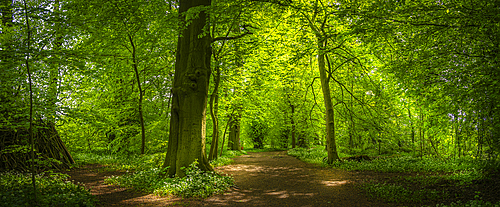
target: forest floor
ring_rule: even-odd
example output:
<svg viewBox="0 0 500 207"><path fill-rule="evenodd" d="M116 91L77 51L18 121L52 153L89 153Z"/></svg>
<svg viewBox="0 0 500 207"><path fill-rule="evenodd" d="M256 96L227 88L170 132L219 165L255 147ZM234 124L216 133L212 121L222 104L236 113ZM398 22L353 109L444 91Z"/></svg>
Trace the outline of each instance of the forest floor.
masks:
<svg viewBox="0 0 500 207"><path fill-rule="evenodd" d="M389 179L397 175L386 173L362 172L352 172L329 168L323 168L313 164L309 164L287 155L286 151L264 152L251 153L234 158L234 163L216 169L219 173L233 175L235 182L235 186L223 194L213 196L205 199L197 198L161 197L102 183L107 176L124 174L125 172L110 171L106 166L98 165L89 165L67 172L75 182L80 182L94 194L99 199L97 206L305 206L391 206L395 205L368 198L363 191L359 188L359 184L371 180Z"/></svg>

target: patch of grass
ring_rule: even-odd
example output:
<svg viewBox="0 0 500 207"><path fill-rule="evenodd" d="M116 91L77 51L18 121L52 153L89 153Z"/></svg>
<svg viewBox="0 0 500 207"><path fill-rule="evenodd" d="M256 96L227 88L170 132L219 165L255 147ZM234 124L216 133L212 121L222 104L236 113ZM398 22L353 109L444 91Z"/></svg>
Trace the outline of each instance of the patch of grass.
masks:
<svg viewBox="0 0 500 207"><path fill-rule="evenodd" d="M97 154L91 152L89 153L74 153L73 156L78 165L93 164L98 164L107 165L110 170L143 170L152 168L156 168L160 167L164 160L165 153L150 154L140 155L128 155L128 156L112 154L102 153Z"/></svg>
<svg viewBox="0 0 500 207"><path fill-rule="evenodd" d="M298 158L299 159L310 163L321 164L323 163L323 158L327 156L327 154L323 147L314 147L309 149L303 148L296 148L288 150L288 155L290 155Z"/></svg>
<svg viewBox="0 0 500 207"><path fill-rule="evenodd" d="M106 179L104 183L119 185L125 187L129 187L162 196L171 195L175 195L183 197L199 197L203 198L226 191L230 187L234 185L231 177L220 175L214 172L202 172L197 166L198 162L194 162L189 167L185 168L186 176L182 178L177 177L171 178L166 178L161 176L160 168L154 168L142 171L138 171L132 174L128 174L121 176L114 176Z"/></svg>
<svg viewBox="0 0 500 207"><path fill-rule="evenodd" d="M251 152L265 152L280 151L284 151L288 149L284 148L264 148L260 149L254 148L249 148L244 151Z"/></svg>
<svg viewBox="0 0 500 207"><path fill-rule="evenodd" d="M439 199L439 198L447 196L446 192L433 189L418 189L418 190L406 187L401 185L389 183L380 183L374 182L372 183L368 183L363 185L363 189L367 191L372 198L378 199L382 199L387 202L398 203L421 203L424 201Z"/></svg>
<svg viewBox="0 0 500 207"><path fill-rule="evenodd" d="M222 153L222 157L226 157L230 158L235 157L242 155L246 155L247 153L247 151L243 150L226 150Z"/></svg>
<svg viewBox="0 0 500 207"><path fill-rule="evenodd" d="M439 204L435 206L437 207L500 207L500 202L495 203L491 203L486 201L480 200L470 200L468 201L463 203L459 201L455 203L455 202L452 203L448 205L443 204Z"/></svg>
<svg viewBox="0 0 500 207"><path fill-rule="evenodd" d="M104 183L118 185L133 188L150 193L154 193L158 195L176 195L184 197L207 197L211 195L223 192L233 185L232 177L222 176L214 172L202 172L194 163L187 168L185 168L187 176L183 178L165 178L160 175L161 165L163 164L165 153L150 154L142 155L128 155L128 156L104 153L98 153L93 152L89 153L76 153L73 155L75 159L80 165L85 164L100 164L108 166L104 170L114 171L119 170L124 170L134 172L120 176L114 176L106 179ZM232 150L225 150L221 157L210 162L212 166L217 167L230 164L234 161L230 158L246 154L246 151Z"/></svg>
<svg viewBox="0 0 500 207"><path fill-rule="evenodd" d="M46 174L40 174L36 176L37 196L37 200L36 202L38 206L66 206L71 207L76 206L89 207L93 206L96 201L94 197L83 186L77 185L67 180L69 176L65 174L53 173ZM5 206L33 206L33 191L30 174L12 173L0 173L0 205Z"/></svg>
<svg viewBox="0 0 500 207"><path fill-rule="evenodd" d="M108 170L112 171L121 170L142 171L153 168L158 168L162 166L165 157L165 153L161 153L140 155L120 155L105 153L97 153L93 152L87 153L81 152L79 153L74 153L73 156L78 165L93 164L99 164L106 165ZM217 167L230 164L233 161L230 158L242 155L248 152L241 150L225 150L222 155L222 156L215 160L210 162L212 166Z"/></svg>
<svg viewBox="0 0 500 207"><path fill-rule="evenodd" d="M214 167L219 167L231 164L234 161L230 158L228 157L220 157L214 160L210 161L210 164Z"/></svg>
<svg viewBox="0 0 500 207"><path fill-rule="evenodd" d="M353 162L337 162L331 165L335 167L347 170L368 170L380 172L400 172L404 173L413 172L452 172L468 171L472 170L478 166L478 161L472 160L451 160L447 162L444 162L440 160L431 158L419 158L408 156L397 156L395 157L383 158L375 159L371 161Z"/></svg>
<svg viewBox="0 0 500 207"><path fill-rule="evenodd" d="M387 202L402 203L415 203L424 204L456 201L460 199L478 199L472 194L475 190L488 189L492 186L483 183L494 182L488 180L492 176L500 172L500 162L491 161L469 158L442 160L430 157L419 158L408 155L403 155L398 154L384 157L372 157L372 160L363 160L349 161L345 160L336 162L328 166L351 171L364 171L381 172L380 177L373 179L369 182L363 184L363 188L367 191L370 196L381 199ZM323 147L317 147L309 149L299 148L289 150L288 154L310 163L323 163L323 159L327 154ZM487 198L492 201L497 201L489 192ZM473 201L465 204L465 206L477 205L477 202ZM479 206L491 206L485 202L479 204ZM342 158L349 155L341 154ZM454 206L463 204L452 204Z"/></svg>
<svg viewBox="0 0 500 207"><path fill-rule="evenodd" d="M247 154L247 152L243 150L225 150L222 155L222 156L214 160L211 160L210 163L213 167L219 167L231 164L233 161L231 158L246 154Z"/></svg>

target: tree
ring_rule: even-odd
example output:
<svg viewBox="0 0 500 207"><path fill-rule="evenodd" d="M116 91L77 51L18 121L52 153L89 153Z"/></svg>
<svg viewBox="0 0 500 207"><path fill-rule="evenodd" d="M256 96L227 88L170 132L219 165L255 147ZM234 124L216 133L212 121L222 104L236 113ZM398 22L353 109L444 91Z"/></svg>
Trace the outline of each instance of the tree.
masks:
<svg viewBox="0 0 500 207"><path fill-rule="evenodd" d="M48 57L60 52L62 48L49 46L51 42L55 44L54 38L47 38L48 34L53 34L54 30L49 27L49 22L57 20L59 11L38 13L35 11L49 11L45 9L53 4L44 2L8 2L4 1L1 6L2 12L2 32L0 42L3 48L1 57L2 73L0 80L3 86L0 95L2 104L2 113L0 130L1 148L0 154L2 162L0 164L2 170L8 170L27 171L27 164L40 164L39 169L54 168L66 168L74 162L69 152L62 141L55 127L54 117L55 113L55 103L46 103L54 97L53 90L47 92L45 86L51 87L52 83L47 77L50 72L47 68L50 61ZM37 151L36 156L28 156L26 149L31 145ZM26 83L27 75L30 83ZM28 142L28 137L34 137ZM16 13L12 10L23 11ZM29 73L24 68L28 69L29 64ZM27 111L32 112L28 116ZM48 108L52 110L42 110Z"/></svg>
<svg viewBox="0 0 500 207"><path fill-rule="evenodd" d="M331 72L327 75L326 60L326 55L328 47L327 43L331 34L329 34L327 28L331 25L327 25L329 17L330 18L331 13L325 5L317 1L311 5L314 8L309 8L305 7L304 10L299 11L306 20L306 23L314 34L317 42L317 50L318 68L320 75L320 79L325 109L326 133L327 131L326 142L326 147L328 154L327 163L332 163L340 159L338 155L335 134L335 114L333 106L330 88ZM338 47L342 47L342 43L338 43ZM309 13L305 12L309 10Z"/></svg>
<svg viewBox="0 0 500 207"><path fill-rule="evenodd" d="M205 149L206 110L207 102L209 79L211 72L211 50L210 46L211 42L211 38L206 34L208 13L206 9L211 4L211 0L181 0L179 6L179 20L185 24L189 22L181 31L178 41L174 79L172 104L169 140L167 152L163 167L168 169L165 175L172 176L176 175L182 177L186 175L182 169L197 160L199 168L204 171L209 171L213 170L208 162Z"/></svg>
<svg viewBox="0 0 500 207"><path fill-rule="evenodd" d="M455 127L456 133L456 150L463 153L462 144L469 143L480 143L476 140L489 140L487 146L493 151L499 152L498 141L500 136L498 130L499 122L494 117L498 116L499 93L496 89L499 83L498 78L498 60L499 52L498 48L500 27L497 23L499 19L498 13L500 1L484 1L447 1L437 4L431 1L420 1L401 3L391 1L371 3L359 8L357 12L357 19L366 23L355 26L357 30L363 33L364 38L373 42L378 41L377 49L373 48L378 57L387 63L383 72L394 74L413 99L419 100L412 112L423 112L418 114L424 128L428 128L432 120L443 123L443 129L446 133L438 133L442 141L450 142L449 138L452 134L450 127ZM478 153L483 150L483 145L477 144L475 149ZM476 133L465 136L460 132L476 131ZM433 129L422 132L422 138ZM483 136L485 131L489 131L489 135ZM473 134L481 134L481 138L477 137ZM421 142L421 151L425 143ZM430 116L441 117L436 119ZM371 35L365 35L369 31ZM441 121L448 118L446 122ZM420 139L424 141L429 139Z"/></svg>
<svg viewBox="0 0 500 207"><path fill-rule="evenodd" d="M76 48L86 55L86 64L94 66L89 69L95 72L91 74L81 74L90 78L91 83L85 89L83 96L95 95L108 97L97 101L90 101L84 105L94 105L100 108L95 111L100 114L100 120L107 122L109 126L100 127L95 121L89 122L86 131L104 131L95 133L104 134L109 134L109 141L114 151L145 153L159 147L151 145L156 141L150 139L151 128L160 120L150 118L161 114L168 114L163 107L160 114L156 111L150 110L157 103L167 102L169 94L160 95L165 97L159 98L158 91L150 89L169 87L170 83L167 71L171 60L169 52L176 47L171 34L175 34L175 24L172 20L175 11L162 1L108 1L104 3L100 1L74 1L69 5L72 22L80 30L82 42ZM159 82L167 81L166 85L158 88ZM78 92L70 94L78 97ZM101 90L93 90L92 87L97 87ZM117 116L110 111L116 111ZM108 115L102 114L107 110Z"/></svg>

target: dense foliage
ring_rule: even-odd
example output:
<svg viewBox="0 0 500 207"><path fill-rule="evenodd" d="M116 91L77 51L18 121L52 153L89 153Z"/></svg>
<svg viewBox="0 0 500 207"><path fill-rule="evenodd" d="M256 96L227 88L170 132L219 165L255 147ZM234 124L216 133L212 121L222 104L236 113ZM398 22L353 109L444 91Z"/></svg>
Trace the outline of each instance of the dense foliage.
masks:
<svg viewBox="0 0 500 207"><path fill-rule="evenodd" d="M160 166L187 160L190 155L198 156L203 170L211 170L208 159L215 165L227 163L227 158L215 159L228 149L317 147L309 150L296 149L290 153L318 163L332 163L344 169L408 172L436 171L482 173L499 159L500 147L500 64L500 0L380 1L356 0L273 0L267 1L245 0L196 0L203 7L180 4L188 1L144 0L131 1L65 0L13 0L0 3L0 152L2 171L17 168L34 173L47 167L69 167L73 162L70 153L80 162L86 158L131 167L129 158L141 154L144 166L134 167L138 185L116 180L122 184L141 186L149 179L164 179L153 174L162 171ZM196 133L184 133L192 137L184 145L192 144L194 153L171 156L164 155L177 141L168 138L196 128ZM195 110L179 110L178 100L194 99L181 105L197 102L196 122L181 129L176 127L193 120L175 115ZM353 155L394 156L394 158L366 163L337 162L339 157L347 157ZM203 181L226 179L209 174L198 176L196 169L183 166ZM212 193L212 186L198 196L207 196ZM188 94L185 88L200 95L200 99ZM176 78L183 83L174 88ZM187 68L194 70L183 73L178 72ZM195 40L203 43L189 44Z"/></svg>

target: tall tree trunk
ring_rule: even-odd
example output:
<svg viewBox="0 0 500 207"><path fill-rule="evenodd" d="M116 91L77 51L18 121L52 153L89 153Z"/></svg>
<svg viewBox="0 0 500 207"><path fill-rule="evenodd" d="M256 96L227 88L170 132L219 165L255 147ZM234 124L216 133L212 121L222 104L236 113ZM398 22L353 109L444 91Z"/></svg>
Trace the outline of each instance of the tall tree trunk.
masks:
<svg viewBox="0 0 500 207"><path fill-rule="evenodd" d="M420 142L420 152L421 150L420 156L423 157L424 155L424 116L422 109L422 107L420 107L420 128L419 132Z"/></svg>
<svg viewBox="0 0 500 207"><path fill-rule="evenodd" d="M217 159L217 152L219 140L219 128L218 115L217 117L218 111L218 90L220 82L220 68L219 66L215 66L216 72L214 79L215 80L214 87L212 94L210 98L210 112L213 124L212 142L209 153L208 160L213 160Z"/></svg>
<svg viewBox="0 0 500 207"><path fill-rule="evenodd" d="M290 119L291 123L291 134L292 144L292 148L295 148L296 146L296 128L294 120L295 105L291 104L290 103L291 111L291 115Z"/></svg>
<svg viewBox="0 0 500 207"><path fill-rule="evenodd" d="M27 49L28 53L26 54L26 58L25 62L28 76L29 88L29 125L29 142L31 147L30 151L31 159L30 166L31 164L31 175L33 191L33 204L37 204L37 191L35 171L35 143L33 131L33 100L32 79L31 72L29 67L30 51L30 44L31 36L29 20L27 13L27 8L26 1L23 1L24 5L24 10L26 25L28 33L26 43L27 41Z"/></svg>
<svg viewBox="0 0 500 207"><path fill-rule="evenodd" d="M330 93L329 78L326 73L325 58L324 49L326 45L326 39L322 37L317 35L318 47L318 68L320 73L320 77L325 106L326 112L326 127L327 135L326 140L327 144L326 148L328 153L328 158L327 163L330 164L340 159L338 155L336 144L335 136L335 132L334 113L333 105Z"/></svg>
<svg viewBox="0 0 500 207"><path fill-rule="evenodd" d="M224 130L223 136L222 138L222 142L219 156L222 156L222 154L224 150L224 146L226 134L227 130L229 126L232 121L232 117L233 116L229 117L229 119Z"/></svg>
<svg viewBox="0 0 500 207"><path fill-rule="evenodd" d="M229 127L228 145L228 149L233 150L240 150L240 123L242 112L241 101L236 101L238 102L232 104L236 113L232 113L232 118ZM237 67L236 70L236 74L241 75L241 69L243 65L239 44L235 43L235 57L234 61ZM233 87L233 95L238 96L240 92L241 88L238 84L238 86ZM238 26L234 28L234 33L240 33L240 27L238 23Z"/></svg>
<svg viewBox="0 0 500 207"><path fill-rule="evenodd" d="M240 131L240 119L238 116L238 114L235 114L230 125L229 135L228 142L228 149L235 150L240 150L240 135L239 137Z"/></svg>
<svg viewBox="0 0 500 207"><path fill-rule="evenodd" d="M62 36L60 33L60 29L61 24L57 22L56 23L54 28L55 32L54 49L56 53L52 55L54 62L50 63L49 72L49 80L48 97L48 101L49 105L47 107L48 110L45 115L50 123L55 123L56 110L57 94L57 87L59 72L60 61L59 51L62 45ZM54 8L53 10L59 18L59 0L54 1Z"/></svg>
<svg viewBox="0 0 500 207"><path fill-rule="evenodd" d="M175 68L174 83L172 91L173 95L169 139L167 153L163 167L169 167L165 175L184 177L185 173L181 168L186 167L197 160L199 168L204 171L212 171L213 169L210 165L206 156L205 148L206 110L209 81L211 70L210 66L211 56L211 37L204 34L204 28L208 19L205 11L201 11L196 19L192 19L188 25L182 30L178 38L178 42ZM185 19L184 15L187 10L193 7L202 6L210 6L211 0L181 0L179 4L179 11L181 20Z"/></svg>
<svg viewBox="0 0 500 207"><path fill-rule="evenodd" d="M408 108L408 114L410 123L411 131L410 138L411 136L412 143L414 147L415 141L415 129L412 118L411 112L409 106Z"/></svg>
<svg viewBox="0 0 500 207"><path fill-rule="evenodd" d="M350 120L348 129L349 133L349 145L351 149L351 150L355 147L354 138L355 124L353 118L353 111L354 113L353 102L354 85L353 83L355 79L353 73L353 77L352 77L350 82L351 86L350 103L350 110L348 111Z"/></svg>
<svg viewBox="0 0 500 207"><path fill-rule="evenodd" d="M129 33L128 36L132 49L132 59L133 69L135 73L136 81L137 81L139 94L138 105L139 116L141 128L141 154L145 154L145 139L146 141L145 134L145 128L143 114L143 96L144 96L143 92L141 85L139 73L138 69L138 65L136 55L136 48L132 37Z"/></svg>

